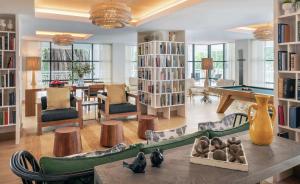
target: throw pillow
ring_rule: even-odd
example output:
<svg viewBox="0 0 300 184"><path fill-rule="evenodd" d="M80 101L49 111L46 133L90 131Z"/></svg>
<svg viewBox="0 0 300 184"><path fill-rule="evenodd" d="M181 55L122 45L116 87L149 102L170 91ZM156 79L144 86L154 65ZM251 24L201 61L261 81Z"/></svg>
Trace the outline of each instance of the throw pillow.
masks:
<svg viewBox="0 0 300 184"><path fill-rule="evenodd" d="M112 85L108 85L106 86L107 92L107 93L108 98L109 96L110 104L119 104L126 103L126 99L125 86L124 84L114 84Z"/></svg>
<svg viewBox="0 0 300 184"><path fill-rule="evenodd" d="M66 158L75 158L92 157L100 157L102 156L111 154L121 152L125 150L127 146L125 145L127 144L121 143L120 143L109 149L101 151L97 151L85 153L76 154L74 155L66 156Z"/></svg>
<svg viewBox="0 0 300 184"><path fill-rule="evenodd" d="M55 88L47 88L47 110L59 109L70 108L70 89L66 87L62 88L58 88L54 87Z"/></svg>
<svg viewBox="0 0 300 184"><path fill-rule="evenodd" d="M166 140L174 139L181 136L185 135L187 125L184 125L184 126L173 129L166 130L162 131L155 131L147 130L145 133L148 144L156 142L158 142Z"/></svg>

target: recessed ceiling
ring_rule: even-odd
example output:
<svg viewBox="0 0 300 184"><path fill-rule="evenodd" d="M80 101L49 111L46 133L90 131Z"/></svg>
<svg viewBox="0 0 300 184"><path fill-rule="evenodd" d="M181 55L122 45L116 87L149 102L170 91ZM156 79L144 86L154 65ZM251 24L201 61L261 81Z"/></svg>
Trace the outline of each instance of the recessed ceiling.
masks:
<svg viewBox="0 0 300 184"><path fill-rule="evenodd" d="M173 11L187 7L200 2L204 0L126 0L127 5L132 8L132 18L133 18L132 22L137 24L141 22L145 22L145 20L160 13L164 11L173 10ZM99 2L103 1L105 0L35 0L35 7L36 13L56 14L60 15L81 17L85 18L89 17L89 13L90 7Z"/></svg>

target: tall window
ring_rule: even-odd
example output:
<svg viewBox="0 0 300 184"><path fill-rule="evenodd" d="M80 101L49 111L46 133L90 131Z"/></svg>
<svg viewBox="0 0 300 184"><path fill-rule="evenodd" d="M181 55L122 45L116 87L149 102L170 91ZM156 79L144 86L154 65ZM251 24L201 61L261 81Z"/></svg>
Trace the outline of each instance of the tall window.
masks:
<svg viewBox="0 0 300 184"><path fill-rule="evenodd" d="M249 75L248 84L250 85L264 87L273 88L274 86L274 48L273 41L265 41L253 40L251 43L251 56L250 54L251 59L249 62Z"/></svg>
<svg viewBox="0 0 300 184"><path fill-rule="evenodd" d="M126 61L126 69L125 73L126 77L126 82L128 82L129 77L137 77L137 46L135 45L129 45L125 47Z"/></svg>
<svg viewBox="0 0 300 184"><path fill-rule="evenodd" d="M202 59L205 58L213 58L214 64L214 69L209 72L209 77L212 85L214 85L216 80L229 77L226 72L231 72L226 67L230 66L228 62L229 62L230 57L228 55L227 48L228 50L227 44L223 43L222 44L202 45L198 44L194 44L188 45L188 76L193 78L197 81L199 85L203 85L205 78L205 71L201 69Z"/></svg>
<svg viewBox="0 0 300 184"><path fill-rule="evenodd" d="M91 66L93 66L92 72L84 76L84 80L94 81L98 80L106 82L111 82L111 45L93 44L75 44L68 46L62 46L56 45L50 42L44 42L41 44L42 66L41 72L42 76L42 82L46 84L54 80L68 81L72 81L76 80L73 74L72 69L75 63L87 63Z"/></svg>

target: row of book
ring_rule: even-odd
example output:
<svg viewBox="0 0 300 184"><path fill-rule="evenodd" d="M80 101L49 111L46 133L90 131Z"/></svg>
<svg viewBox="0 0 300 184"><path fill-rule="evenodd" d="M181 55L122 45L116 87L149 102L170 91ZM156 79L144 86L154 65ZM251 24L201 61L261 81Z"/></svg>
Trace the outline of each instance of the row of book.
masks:
<svg viewBox="0 0 300 184"><path fill-rule="evenodd" d="M278 81L278 94L279 98L295 98L296 90L296 80L291 78L279 78Z"/></svg>
<svg viewBox="0 0 300 184"><path fill-rule="evenodd" d="M170 69L162 68L160 72L160 77L157 77L157 79L164 80L180 80L185 79L185 72L184 68L172 68Z"/></svg>
<svg viewBox="0 0 300 184"><path fill-rule="evenodd" d="M152 103L152 95L151 94L143 93L139 93L139 101L144 104L148 105L153 106Z"/></svg>
<svg viewBox="0 0 300 184"><path fill-rule="evenodd" d="M0 50L15 50L15 41L16 43L15 35L11 33L9 34L3 33L5 34L1 34L0 37Z"/></svg>
<svg viewBox="0 0 300 184"><path fill-rule="evenodd" d="M286 24L278 24L278 43L281 43L290 42L291 38L290 25Z"/></svg>
<svg viewBox="0 0 300 184"><path fill-rule="evenodd" d="M15 92L4 92L4 94L1 90L0 93L0 107L3 106L11 105L15 105L16 101L16 99Z"/></svg>
<svg viewBox="0 0 300 184"><path fill-rule="evenodd" d="M180 93L178 94L166 94L159 96L161 97L157 99L156 107L157 106L163 107L165 106L182 105L185 103L185 97L184 93Z"/></svg>
<svg viewBox="0 0 300 184"><path fill-rule="evenodd" d="M16 79L15 81L16 77L15 72L10 72L5 74L4 74L0 76L0 87L4 87L2 88L9 87L15 87L15 83Z"/></svg>
<svg viewBox="0 0 300 184"><path fill-rule="evenodd" d="M156 70L156 80L181 80L185 79L185 72L184 68L162 68ZM154 70L155 69L138 69L138 78L141 79L150 80L154 80L153 76Z"/></svg>
<svg viewBox="0 0 300 184"><path fill-rule="evenodd" d="M185 85L184 81L169 81L155 82L157 83L150 81L139 81L138 84L138 90L142 92L152 93L153 95L154 91L158 94L163 93L178 93L183 92L184 94Z"/></svg>
<svg viewBox="0 0 300 184"><path fill-rule="evenodd" d="M16 124L16 112L17 111L13 110L9 112L8 110L4 110L0 111L0 126L3 125Z"/></svg>
<svg viewBox="0 0 300 184"><path fill-rule="evenodd" d="M281 71L298 71L300 70L300 66L299 55L295 53L289 53L285 51L279 51L278 54L278 70Z"/></svg>
<svg viewBox="0 0 300 184"><path fill-rule="evenodd" d="M185 60L184 56L172 55L163 55L159 56L151 55L148 55L144 56L139 56L138 59L138 67L184 67L185 61Z"/></svg>
<svg viewBox="0 0 300 184"><path fill-rule="evenodd" d="M14 53L5 53L3 58L2 56L2 52L0 52L0 68L15 68L16 64L15 66L15 58Z"/></svg>
<svg viewBox="0 0 300 184"><path fill-rule="evenodd" d="M300 80L298 80L298 90L297 88L298 94L297 99L300 100Z"/></svg>
<svg viewBox="0 0 300 184"><path fill-rule="evenodd" d="M184 43L172 42L161 42L157 41L159 42L149 42L141 44L138 47L138 55L157 54L171 54L184 55L185 51L185 47Z"/></svg>
<svg viewBox="0 0 300 184"><path fill-rule="evenodd" d="M289 111L288 109L289 115L288 113L289 119L289 123L286 122L287 109L282 105L279 105L278 108L278 121L279 125L287 126L287 123L290 128L300 128L300 108L299 106L295 106L289 107Z"/></svg>

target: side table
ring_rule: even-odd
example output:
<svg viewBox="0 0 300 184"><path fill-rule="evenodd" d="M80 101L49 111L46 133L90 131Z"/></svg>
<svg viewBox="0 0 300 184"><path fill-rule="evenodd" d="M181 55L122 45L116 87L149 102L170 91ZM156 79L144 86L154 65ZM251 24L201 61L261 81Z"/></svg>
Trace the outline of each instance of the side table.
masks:
<svg viewBox="0 0 300 184"><path fill-rule="evenodd" d="M82 146L80 132L80 128L78 127L66 127L62 128L59 128L55 130L55 134L54 145L53 154L57 157L61 157L80 153L82 149Z"/></svg>
<svg viewBox="0 0 300 184"><path fill-rule="evenodd" d="M121 121L111 120L110 121L106 121L101 124L101 129L100 142L101 146L108 147L112 147L118 144L123 142L124 138L123 127L123 125Z"/></svg>
<svg viewBox="0 0 300 184"><path fill-rule="evenodd" d="M153 131L157 130L157 126L155 122L159 120L158 119L156 116L148 115L142 115L139 117L138 128L138 137L142 139L146 139L145 133L147 130L151 130Z"/></svg>

